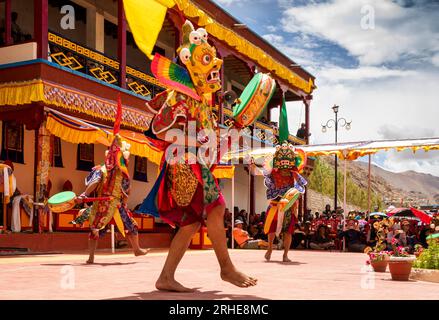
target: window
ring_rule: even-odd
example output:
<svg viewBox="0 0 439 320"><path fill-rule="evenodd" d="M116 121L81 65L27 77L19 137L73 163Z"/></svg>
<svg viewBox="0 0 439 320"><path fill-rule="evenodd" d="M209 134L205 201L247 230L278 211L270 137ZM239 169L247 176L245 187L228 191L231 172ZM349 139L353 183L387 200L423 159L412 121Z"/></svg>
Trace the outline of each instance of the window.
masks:
<svg viewBox="0 0 439 320"><path fill-rule="evenodd" d="M91 170L94 166L94 144L78 144L77 157L77 170L86 171L91 171Z"/></svg>
<svg viewBox="0 0 439 320"><path fill-rule="evenodd" d="M16 122L3 122L2 131L2 141L1 160L9 160L13 162L20 163L24 163L24 126Z"/></svg>
<svg viewBox="0 0 439 320"><path fill-rule="evenodd" d="M52 166L55 167L63 167L62 155L61 148L61 140L59 137L53 136L52 145L53 155L52 162Z"/></svg>
<svg viewBox="0 0 439 320"><path fill-rule="evenodd" d="M133 179L136 180L141 181L148 182L147 177L147 158L136 156L135 155L135 159L134 174Z"/></svg>

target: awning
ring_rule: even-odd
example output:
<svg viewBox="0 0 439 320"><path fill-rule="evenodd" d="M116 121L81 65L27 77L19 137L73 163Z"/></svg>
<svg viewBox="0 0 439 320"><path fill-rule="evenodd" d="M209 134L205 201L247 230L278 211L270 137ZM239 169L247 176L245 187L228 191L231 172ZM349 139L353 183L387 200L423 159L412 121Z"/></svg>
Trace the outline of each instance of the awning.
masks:
<svg viewBox="0 0 439 320"><path fill-rule="evenodd" d="M54 135L68 142L77 144L80 143L98 143L109 146L113 136L111 127L98 124L73 117L62 113L58 111L47 108L48 112L46 128ZM131 145L130 153L134 155L145 157L150 161L160 166L163 153L156 145L143 134L127 130L121 130L120 134L124 140ZM219 164L212 173L219 179L226 178L232 178L234 174L234 166Z"/></svg>
<svg viewBox="0 0 439 320"><path fill-rule="evenodd" d="M410 139L398 140L386 140L353 142L334 144L308 145L298 146L306 152L308 156L320 156L337 155L340 159L354 160L365 155L374 154L380 151L387 151L392 150L401 151L409 149L415 152L421 149L425 151L435 150L439 150L439 137L433 138ZM262 149L246 150L241 150L226 154L222 161L228 161L244 158L249 156L256 159L261 158L274 154L276 148L260 148Z"/></svg>
<svg viewBox="0 0 439 320"><path fill-rule="evenodd" d="M0 106L13 106L30 104L36 102L40 102L47 106L53 106L61 109L85 114L102 120L113 121L116 113L116 102L103 99L78 90L39 79L35 80L5 83L0 84ZM142 131L148 129L153 115L137 109L123 106L123 111L122 124L126 127Z"/></svg>

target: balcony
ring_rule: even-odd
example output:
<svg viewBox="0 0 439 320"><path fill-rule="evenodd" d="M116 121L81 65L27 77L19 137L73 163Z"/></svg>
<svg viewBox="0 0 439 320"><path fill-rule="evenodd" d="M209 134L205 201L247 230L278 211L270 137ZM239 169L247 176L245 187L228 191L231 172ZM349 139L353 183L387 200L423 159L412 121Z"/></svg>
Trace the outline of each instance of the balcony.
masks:
<svg viewBox="0 0 439 320"><path fill-rule="evenodd" d="M50 31L48 35L49 49L49 60L59 65L85 74L93 77L108 84L118 85L120 83L119 62L111 58L100 52L91 49L65 38L60 35ZM166 89L152 76L127 65L126 70L126 77L127 89L140 96L150 99Z"/></svg>

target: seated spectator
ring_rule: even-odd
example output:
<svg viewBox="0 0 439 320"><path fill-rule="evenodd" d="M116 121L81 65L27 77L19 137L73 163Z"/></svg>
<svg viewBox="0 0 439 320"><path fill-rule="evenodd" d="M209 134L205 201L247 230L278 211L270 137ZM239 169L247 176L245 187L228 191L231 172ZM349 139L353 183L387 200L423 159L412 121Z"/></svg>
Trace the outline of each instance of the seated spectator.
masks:
<svg viewBox="0 0 439 320"><path fill-rule="evenodd" d="M241 220L236 220L235 223L235 227L233 231L233 235L235 240L240 248L247 249L267 249L268 247L268 242L258 239L254 239L250 237L248 232L244 230L243 229L243 221Z"/></svg>
<svg viewBox="0 0 439 320"><path fill-rule="evenodd" d="M304 225L304 246L306 249L310 249L310 243L313 233L311 227L311 221L306 221Z"/></svg>
<svg viewBox="0 0 439 320"><path fill-rule="evenodd" d="M414 247L417 242L416 239L415 235L412 234L409 229L410 229L410 224L408 220L403 220L401 223L401 230L396 231L392 243L393 250L400 246L405 248L407 252L411 254L414 253Z"/></svg>
<svg viewBox="0 0 439 320"><path fill-rule="evenodd" d="M316 250L327 250L333 247L334 247L334 242L330 240L330 239L328 235L327 226L323 224L321 224L312 238L310 242L310 248Z"/></svg>
<svg viewBox="0 0 439 320"><path fill-rule="evenodd" d="M305 235L304 228L298 223L296 223L294 229L294 231L292 241L292 248L295 249L299 247L305 239Z"/></svg>
<svg viewBox="0 0 439 320"><path fill-rule="evenodd" d="M332 211L331 212L331 208L329 204L328 203L325 207L325 208L322 212L321 216L326 218L330 216Z"/></svg>
<svg viewBox="0 0 439 320"><path fill-rule="evenodd" d="M267 241L268 238L264 231L264 224L263 222L259 222L257 225L257 232L255 236L254 235L254 239L260 239L266 241Z"/></svg>
<svg viewBox="0 0 439 320"><path fill-rule="evenodd" d="M361 238L362 234L359 230L358 222L355 220L348 220L346 226L343 231L339 233L339 238L345 238L346 244L347 247L349 252L363 252L366 246L362 241Z"/></svg>

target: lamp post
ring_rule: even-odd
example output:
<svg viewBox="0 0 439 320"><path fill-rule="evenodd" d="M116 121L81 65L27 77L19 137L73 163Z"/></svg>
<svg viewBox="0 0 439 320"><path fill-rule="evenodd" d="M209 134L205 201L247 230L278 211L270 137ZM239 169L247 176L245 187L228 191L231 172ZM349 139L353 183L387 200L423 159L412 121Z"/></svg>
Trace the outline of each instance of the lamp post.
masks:
<svg viewBox="0 0 439 320"><path fill-rule="evenodd" d="M335 144L339 143L338 142L338 130L339 126L341 127L345 127L346 130L350 130L352 121L348 122L345 118L338 118L338 116L339 106L335 105L332 108L332 109L335 115L335 119L330 119L323 125L322 123L322 131L323 133L327 132L327 128L332 128L333 125L335 129ZM339 156L335 155L335 174L334 189L335 193L334 198L334 210L338 209L337 208L337 174L338 161L338 157Z"/></svg>

